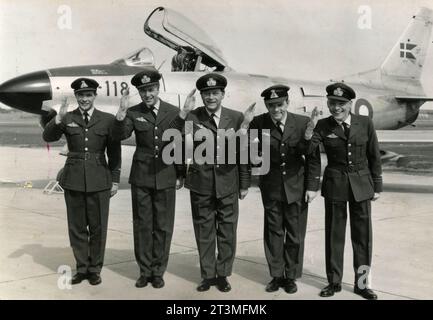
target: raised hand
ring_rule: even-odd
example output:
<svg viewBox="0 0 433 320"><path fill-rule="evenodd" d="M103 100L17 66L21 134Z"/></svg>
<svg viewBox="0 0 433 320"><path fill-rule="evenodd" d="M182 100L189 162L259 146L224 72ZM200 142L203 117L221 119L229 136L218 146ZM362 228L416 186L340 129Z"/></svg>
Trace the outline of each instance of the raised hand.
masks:
<svg viewBox="0 0 433 320"><path fill-rule="evenodd" d="M66 114L68 110L69 105L68 100L69 99L65 96L66 97L62 97L61 107L60 107L58 115L59 115L59 120L61 120Z"/></svg>
<svg viewBox="0 0 433 320"><path fill-rule="evenodd" d="M254 116L255 108L256 104L255 102L249 106L243 114L244 118L243 123L245 125L249 125L249 123L253 120Z"/></svg>
<svg viewBox="0 0 433 320"><path fill-rule="evenodd" d="M319 113L317 105L312 111L311 114L310 119L307 125L305 133L305 138L308 140L310 140L313 134L313 131L319 119Z"/></svg>
<svg viewBox="0 0 433 320"><path fill-rule="evenodd" d="M196 89L193 89L187 96L183 107L181 111L180 110L180 115L184 120L190 111L191 112L195 107L196 99L195 100L195 95Z"/></svg>
<svg viewBox="0 0 433 320"><path fill-rule="evenodd" d="M119 109L116 116L117 120L118 120L122 121L126 116L127 111L130 105L130 102L129 89L125 89L123 93L121 98L120 101Z"/></svg>
<svg viewBox="0 0 433 320"><path fill-rule="evenodd" d="M315 127L319 119L319 113L318 108L316 105L312 111L310 118L310 120L314 126Z"/></svg>

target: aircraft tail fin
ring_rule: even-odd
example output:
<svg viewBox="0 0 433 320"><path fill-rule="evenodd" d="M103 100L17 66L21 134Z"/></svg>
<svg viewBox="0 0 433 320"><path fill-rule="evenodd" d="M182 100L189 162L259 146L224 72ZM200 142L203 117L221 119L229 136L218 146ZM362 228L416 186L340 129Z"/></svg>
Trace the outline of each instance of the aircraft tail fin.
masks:
<svg viewBox="0 0 433 320"><path fill-rule="evenodd" d="M413 17L409 24L382 64L381 67L382 74L404 78L419 79L421 75L424 62L429 44L433 22L433 10L423 7L421 7Z"/></svg>

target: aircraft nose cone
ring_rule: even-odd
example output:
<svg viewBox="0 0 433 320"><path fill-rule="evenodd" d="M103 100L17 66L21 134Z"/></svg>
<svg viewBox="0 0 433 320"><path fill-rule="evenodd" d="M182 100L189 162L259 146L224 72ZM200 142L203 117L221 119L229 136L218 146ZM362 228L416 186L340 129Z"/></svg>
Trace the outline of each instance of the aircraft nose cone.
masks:
<svg viewBox="0 0 433 320"><path fill-rule="evenodd" d="M0 85L0 102L1 102L11 107L27 112L38 114L46 113L40 109L44 100L51 100L52 98L51 84L47 72L43 71L39 71L37 72L29 73L9 80Z"/></svg>

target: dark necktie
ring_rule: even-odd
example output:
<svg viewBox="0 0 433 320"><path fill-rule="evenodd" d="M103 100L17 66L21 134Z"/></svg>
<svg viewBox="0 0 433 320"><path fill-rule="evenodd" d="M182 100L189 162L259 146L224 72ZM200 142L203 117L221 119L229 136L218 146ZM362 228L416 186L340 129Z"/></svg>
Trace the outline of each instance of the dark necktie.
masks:
<svg viewBox="0 0 433 320"><path fill-rule="evenodd" d="M349 138L350 130L349 125L347 123L343 122L343 126L345 135L347 139Z"/></svg>
<svg viewBox="0 0 433 320"><path fill-rule="evenodd" d="M217 129L218 127L216 123L215 118L216 115L213 113L211 113L210 117L210 121L213 126Z"/></svg>
<svg viewBox="0 0 433 320"><path fill-rule="evenodd" d="M150 106L149 109L151 114L155 121L157 116L156 114L154 110L155 110L155 107L154 106Z"/></svg>
<svg viewBox="0 0 433 320"><path fill-rule="evenodd" d="M86 126L89 122L89 115L87 111L84 111L83 113L85 124L86 122Z"/></svg>
<svg viewBox="0 0 433 320"><path fill-rule="evenodd" d="M281 127L282 123L281 121L277 121L276 124L276 126L281 135L283 135L283 131Z"/></svg>

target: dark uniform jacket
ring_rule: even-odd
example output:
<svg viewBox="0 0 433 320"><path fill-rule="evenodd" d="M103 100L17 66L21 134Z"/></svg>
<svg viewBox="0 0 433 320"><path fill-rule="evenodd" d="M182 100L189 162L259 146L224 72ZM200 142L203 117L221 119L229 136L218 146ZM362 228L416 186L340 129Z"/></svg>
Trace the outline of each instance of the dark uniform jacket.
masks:
<svg viewBox="0 0 433 320"><path fill-rule="evenodd" d="M115 118L113 115L94 109L93 113L87 126L78 108L66 114L58 125L55 122L55 117L50 121L45 128L43 134L43 139L47 142L51 142L59 140L63 134L66 136L69 151L62 175L59 182L62 187L66 189L83 192L95 192L110 189L112 186L112 182L119 182L120 177L121 157L121 148L120 141L116 141L111 138L111 129ZM108 164L105 155L106 150L108 158Z"/></svg>
<svg viewBox="0 0 433 320"><path fill-rule="evenodd" d="M265 134L262 130L267 128L270 132L270 169L268 173L259 177L261 191L266 193L267 198L271 200L285 201L291 203L302 199L305 189L315 191L319 190L320 174L320 150L316 150L306 157L309 142L304 137L306 128L309 118L304 116L298 115L288 112L283 133L281 134L272 120L268 112L254 117L250 125L250 129L258 129L259 149L263 152L263 134ZM310 158L316 158L316 161L310 161Z"/></svg>
<svg viewBox="0 0 433 320"><path fill-rule="evenodd" d="M163 162L162 155L163 148L169 143L162 140L162 136L165 130L169 128L169 125L178 114L180 109L161 100L156 120L155 121L149 109L148 109L143 102L128 109L126 117L123 121L115 120L113 131L113 136L118 139L123 140L131 136L132 132L135 131L136 143L136 149L133 158L129 179L129 183L141 187L153 188L159 190L176 186L176 179L177 175L175 166L172 164L166 164Z"/></svg>
<svg viewBox="0 0 433 320"><path fill-rule="evenodd" d="M357 202L373 198L375 192L382 192L382 178L381 159L379 146L375 130L372 122L369 117L351 114L351 121L349 138L347 139L341 126L339 126L332 116L318 121L311 141L310 150L317 148L319 143L322 142L328 159L328 164L325 170L322 185L322 196L334 201L348 201L351 190L355 199Z"/></svg>
<svg viewBox="0 0 433 320"><path fill-rule="evenodd" d="M188 115L186 121L193 121L193 133L197 130L205 128L211 130L214 140L214 164L197 164L195 160L191 165L187 166L186 173L185 187L194 192L205 195L216 195L217 198L223 197L233 193L237 193L241 189L249 189L251 177L247 157L244 165L239 162L240 143L236 144L236 161L231 161L235 163L229 163L229 148L230 140L234 138L234 134L240 129L243 119L243 114L237 111L221 107L221 114L218 129L231 130L233 134L225 137L225 159L224 164L217 164L217 149L216 151L217 130L211 122L210 117L204 106L192 110ZM184 130L185 121L178 117L174 121L173 127L179 130ZM202 144L205 139L198 141L194 141L194 151L198 145Z"/></svg>

